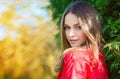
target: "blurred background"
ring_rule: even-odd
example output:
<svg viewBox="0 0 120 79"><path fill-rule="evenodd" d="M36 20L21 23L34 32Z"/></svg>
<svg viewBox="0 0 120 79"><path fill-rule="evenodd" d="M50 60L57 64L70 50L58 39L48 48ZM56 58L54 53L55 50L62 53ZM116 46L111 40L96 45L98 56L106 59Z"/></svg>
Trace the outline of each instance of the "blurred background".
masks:
<svg viewBox="0 0 120 79"><path fill-rule="evenodd" d="M54 70L55 65L57 62L58 57L60 54L60 49L61 45L60 40L60 21L63 13L66 7L70 4L76 1L82 1L80 0L0 0L0 79L55 79L57 74ZM91 4L98 12L100 16L101 24L102 27L101 32L105 41L105 44L102 50L105 57L105 64L107 65L110 78L111 79L120 79L120 0L82 0Z"/></svg>
<svg viewBox="0 0 120 79"><path fill-rule="evenodd" d="M45 7L50 4L49 3L48 0L0 0L0 79L53 79L55 76L54 68L55 62L55 54L59 51L56 46L56 42L54 38L54 35L58 32L56 28L56 25L52 22L50 14L51 14L51 11L50 10L46 10Z"/></svg>

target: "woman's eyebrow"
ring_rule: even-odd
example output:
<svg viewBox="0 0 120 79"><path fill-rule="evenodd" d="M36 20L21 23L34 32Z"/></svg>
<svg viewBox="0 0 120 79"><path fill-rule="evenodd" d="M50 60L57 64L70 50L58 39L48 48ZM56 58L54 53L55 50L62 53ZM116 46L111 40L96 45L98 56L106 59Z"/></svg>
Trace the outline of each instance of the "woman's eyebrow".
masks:
<svg viewBox="0 0 120 79"><path fill-rule="evenodd" d="M80 25L81 24L77 23L75 24L73 25L76 26Z"/></svg>
<svg viewBox="0 0 120 79"><path fill-rule="evenodd" d="M69 26L66 24L64 24L64 26Z"/></svg>
<svg viewBox="0 0 120 79"><path fill-rule="evenodd" d="M72 26L76 26L80 24L78 23L77 23ZM68 26L70 25L64 24L64 26Z"/></svg>

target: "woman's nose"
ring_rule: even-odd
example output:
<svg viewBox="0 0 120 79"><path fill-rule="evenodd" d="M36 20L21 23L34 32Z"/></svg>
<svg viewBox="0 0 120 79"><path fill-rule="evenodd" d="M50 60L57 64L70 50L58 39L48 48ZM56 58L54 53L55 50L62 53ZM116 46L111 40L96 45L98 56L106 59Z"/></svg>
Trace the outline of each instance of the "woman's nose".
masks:
<svg viewBox="0 0 120 79"><path fill-rule="evenodd" d="M75 32L72 28L69 33L69 36L72 37L75 35Z"/></svg>

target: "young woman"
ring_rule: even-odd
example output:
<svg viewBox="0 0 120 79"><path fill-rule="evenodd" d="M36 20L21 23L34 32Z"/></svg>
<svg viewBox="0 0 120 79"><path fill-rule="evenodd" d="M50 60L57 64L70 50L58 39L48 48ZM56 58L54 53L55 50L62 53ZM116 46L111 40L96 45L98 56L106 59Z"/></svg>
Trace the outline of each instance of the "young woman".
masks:
<svg viewBox="0 0 120 79"><path fill-rule="evenodd" d="M99 19L98 14L94 8L89 4L85 2L81 2L79 1L70 5L65 11L63 15L61 28L62 30L61 34L62 36L63 53L62 53L60 58L60 62L57 66L58 74L57 79L108 79L107 69L106 68L104 64L104 58L101 51L100 50L102 46L102 39L100 31L100 27L101 28Z"/></svg>

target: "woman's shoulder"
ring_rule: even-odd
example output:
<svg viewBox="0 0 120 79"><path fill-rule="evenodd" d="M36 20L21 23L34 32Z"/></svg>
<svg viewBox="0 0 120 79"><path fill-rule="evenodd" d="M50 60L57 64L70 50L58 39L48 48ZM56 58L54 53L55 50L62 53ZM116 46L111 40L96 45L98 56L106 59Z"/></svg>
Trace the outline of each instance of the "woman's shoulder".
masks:
<svg viewBox="0 0 120 79"><path fill-rule="evenodd" d="M65 59L66 56L68 59L68 57L73 58L81 58L85 57L89 55L90 50L86 49L76 48L70 48L66 49L63 53Z"/></svg>
<svg viewBox="0 0 120 79"><path fill-rule="evenodd" d="M81 50L78 48L68 48L64 50L63 53L64 57L66 54L74 53L72 52L76 53L74 52L79 51Z"/></svg>
<svg viewBox="0 0 120 79"><path fill-rule="evenodd" d="M73 55L74 48L68 48L64 50L63 53L64 58L71 58Z"/></svg>

